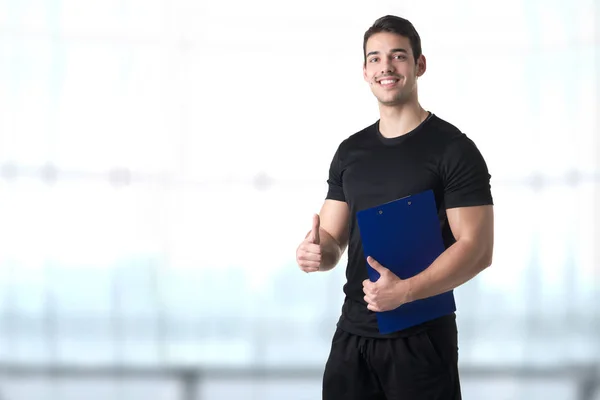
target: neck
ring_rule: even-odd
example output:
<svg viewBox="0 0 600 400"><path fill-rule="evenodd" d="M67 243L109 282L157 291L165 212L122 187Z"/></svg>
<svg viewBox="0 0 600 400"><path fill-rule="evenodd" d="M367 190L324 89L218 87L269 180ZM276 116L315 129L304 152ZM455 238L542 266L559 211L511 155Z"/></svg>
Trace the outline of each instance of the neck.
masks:
<svg viewBox="0 0 600 400"><path fill-rule="evenodd" d="M392 138L401 136L413 130L427 118L428 112L422 108L418 101L414 101L405 104L392 106L385 106L380 104L380 118L379 129L382 135L387 138Z"/></svg>

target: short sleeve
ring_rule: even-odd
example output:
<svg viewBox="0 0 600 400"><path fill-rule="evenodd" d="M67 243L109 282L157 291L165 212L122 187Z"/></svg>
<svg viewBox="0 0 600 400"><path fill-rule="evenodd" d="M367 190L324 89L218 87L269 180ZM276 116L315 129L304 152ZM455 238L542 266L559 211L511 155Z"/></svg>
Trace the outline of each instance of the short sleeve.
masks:
<svg viewBox="0 0 600 400"><path fill-rule="evenodd" d="M346 201L345 196L343 189L342 177L341 158L341 144L336 151L330 164L329 175L327 180L328 186L328 190L326 198L327 199L342 201Z"/></svg>
<svg viewBox="0 0 600 400"><path fill-rule="evenodd" d="M484 205L492 205L493 201L490 182L491 178L487 165L482 155L473 141L464 134L462 134L450 143L446 149L442 158L440 167L444 188L445 205L447 209L451 208Z"/></svg>

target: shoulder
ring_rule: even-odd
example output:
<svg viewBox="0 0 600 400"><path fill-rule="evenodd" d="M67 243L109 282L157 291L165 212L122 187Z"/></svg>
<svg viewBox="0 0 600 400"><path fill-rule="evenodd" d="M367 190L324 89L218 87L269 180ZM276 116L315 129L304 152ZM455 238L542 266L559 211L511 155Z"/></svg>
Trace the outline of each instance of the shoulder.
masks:
<svg viewBox="0 0 600 400"><path fill-rule="evenodd" d="M372 140L374 136L377 131L377 126L379 121L377 121L372 124L352 134L345 139L342 143L346 146L360 145L366 141Z"/></svg>
<svg viewBox="0 0 600 400"><path fill-rule="evenodd" d="M342 154L346 153L353 148L361 147L367 142L371 141L375 136L377 128L378 121L356 132L351 134L341 141L338 147L338 153Z"/></svg>
<svg viewBox="0 0 600 400"><path fill-rule="evenodd" d="M470 137L455 125L435 115L433 115L427 130L435 137L435 142L439 144L443 153L459 153L470 150L477 149L476 145Z"/></svg>
<svg viewBox="0 0 600 400"><path fill-rule="evenodd" d="M437 140L438 141L444 144L448 144L452 142L465 136L465 135L458 127L444 119L440 118L438 115L433 114L428 122L427 126L427 130L431 135L435 135Z"/></svg>

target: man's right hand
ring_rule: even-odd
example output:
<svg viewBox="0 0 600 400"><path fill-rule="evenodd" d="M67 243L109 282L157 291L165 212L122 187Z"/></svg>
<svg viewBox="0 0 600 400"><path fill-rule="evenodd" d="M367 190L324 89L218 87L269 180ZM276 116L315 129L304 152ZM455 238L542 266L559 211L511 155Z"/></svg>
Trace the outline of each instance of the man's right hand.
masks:
<svg viewBox="0 0 600 400"><path fill-rule="evenodd" d="M296 259L300 269L307 273L319 271L322 260L322 251L320 243L320 235L319 231L320 227L320 218L318 214L314 214L313 220L312 229L304 241L303 240L297 249L296 255Z"/></svg>

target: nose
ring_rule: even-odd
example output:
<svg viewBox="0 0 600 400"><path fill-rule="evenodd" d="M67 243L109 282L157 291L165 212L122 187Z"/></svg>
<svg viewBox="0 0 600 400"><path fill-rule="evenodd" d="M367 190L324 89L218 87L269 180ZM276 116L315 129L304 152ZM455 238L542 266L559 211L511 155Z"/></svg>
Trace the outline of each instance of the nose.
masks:
<svg viewBox="0 0 600 400"><path fill-rule="evenodd" d="M387 67L382 68L381 74L390 74L394 72L394 68L391 66Z"/></svg>
<svg viewBox="0 0 600 400"><path fill-rule="evenodd" d="M394 68L393 65L388 59L384 59L383 63L382 64L382 69L381 73L383 74L390 73L394 72Z"/></svg>

